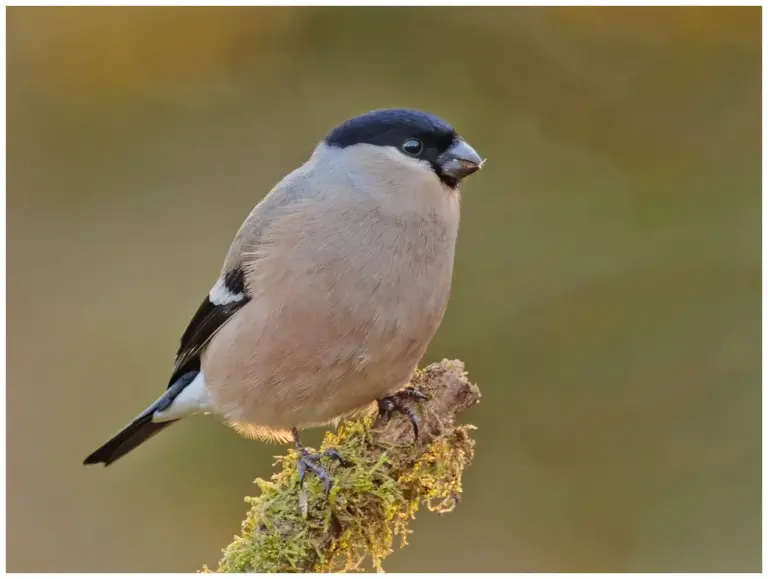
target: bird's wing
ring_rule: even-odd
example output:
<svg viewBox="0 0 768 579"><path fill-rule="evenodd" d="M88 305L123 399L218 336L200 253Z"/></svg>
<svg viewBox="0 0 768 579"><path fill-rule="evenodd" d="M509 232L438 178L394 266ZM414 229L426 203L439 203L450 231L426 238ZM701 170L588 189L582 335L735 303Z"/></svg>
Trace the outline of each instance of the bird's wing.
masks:
<svg viewBox="0 0 768 579"><path fill-rule="evenodd" d="M200 354L206 345L219 329L241 308L249 301L248 289L245 280L245 268L256 260L263 232L274 218L286 210L287 206L310 194L311 188L302 186L294 187L295 183L302 170L290 174L273 189L252 211L240 227L228 251L220 278L192 318L182 337L169 386L175 383L178 378L187 372L200 370Z"/></svg>
<svg viewBox="0 0 768 579"><path fill-rule="evenodd" d="M190 371L200 371L200 354L207 343L222 326L241 308L251 299L247 293L242 266L237 266L222 274L208 295L204 300L192 318L182 336L176 358L172 375L169 383L169 387L175 383L182 375Z"/></svg>

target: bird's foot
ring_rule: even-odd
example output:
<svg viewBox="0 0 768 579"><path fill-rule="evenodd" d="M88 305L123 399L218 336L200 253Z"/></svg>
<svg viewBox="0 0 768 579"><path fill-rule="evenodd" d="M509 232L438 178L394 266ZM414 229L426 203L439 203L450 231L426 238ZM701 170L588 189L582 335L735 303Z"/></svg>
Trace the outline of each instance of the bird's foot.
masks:
<svg viewBox="0 0 768 579"><path fill-rule="evenodd" d="M409 400L429 400L428 396L412 387L408 387L378 401L379 415L381 419L385 422L389 420L394 412L399 412L405 414L413 427L414 433L414 440L417 440L419 435L419 422L414 412L404 403Z"/></svg>
<svg viewBox="0 0 768 579"><path fill-rule="evenodd" d="M324 485L326 496L330 493L333 481L327 470L319 463L323 457L327 457L337 461L342 466L352 466L334 449L328 449L320 453L310 453L300 440L297 429L293 427L292 432L296 452L299 454L298 466L299 478L299 487L303 489L303 484L307 471L311 471L321 479Z"/></svg>

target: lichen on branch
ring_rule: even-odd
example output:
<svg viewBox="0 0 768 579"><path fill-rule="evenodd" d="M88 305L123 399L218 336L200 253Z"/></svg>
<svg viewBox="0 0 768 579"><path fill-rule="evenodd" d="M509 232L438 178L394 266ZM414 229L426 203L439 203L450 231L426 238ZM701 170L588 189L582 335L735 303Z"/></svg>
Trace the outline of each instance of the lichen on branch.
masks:
<svg viewBox="0 0 768 579"><path fill-rule="evenodd" d="M251 505L240 534L224 549L217 572L320 572L361 570L371 566L380 572L382 560L392 552L393 546L406 544L409 523L421 506L440 513L450 512L459 501L462 491L462 474L474 455L474 440L469 436L473 426L455 424L456 415L479 401L480 390L467 379L462 362L445 360L414 372L410 385L429 396L429 400L413 406L420 421L420 439L414 443L412 426L405 417L398 415L382 426L373 414L341 425L336 433L326 434L321 450L334 447L350 466L325 463L335 482L327 498L322 482L309 473L302 489L298 487L297 452L291 450L276 462L281 468L269 481L256 479L261 495L245 499Z"/></svg>

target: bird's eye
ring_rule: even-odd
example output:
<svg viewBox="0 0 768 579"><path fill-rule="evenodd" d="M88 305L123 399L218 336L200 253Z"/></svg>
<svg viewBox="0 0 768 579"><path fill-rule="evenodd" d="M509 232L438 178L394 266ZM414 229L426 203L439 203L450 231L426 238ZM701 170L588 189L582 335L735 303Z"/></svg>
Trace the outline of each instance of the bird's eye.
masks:
<svg viewBox="0 0 768 579"><path fill-rule="evenodd" d="M423 149L423 145L421 141L417 139L413 138L409 138L404 142L402 146L402 150L407 154L413 156L417 156L421 153Z"/></svg>

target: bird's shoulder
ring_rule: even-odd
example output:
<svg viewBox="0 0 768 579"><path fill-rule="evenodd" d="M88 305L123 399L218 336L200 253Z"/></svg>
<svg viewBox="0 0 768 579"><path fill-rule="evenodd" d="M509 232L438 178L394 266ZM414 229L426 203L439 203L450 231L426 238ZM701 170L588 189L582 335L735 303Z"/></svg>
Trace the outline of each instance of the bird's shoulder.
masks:
<svg viewBox="0 0 768 579"><path fill-rule="evenodd" d="M169 386L173 384L179 377L190 371L200 371L200 354L206 345L219 329L225 325L250 299L245 282L245 272L243 266L235 266L226 271L221 275L190 320L181 338Z"/></svg>

